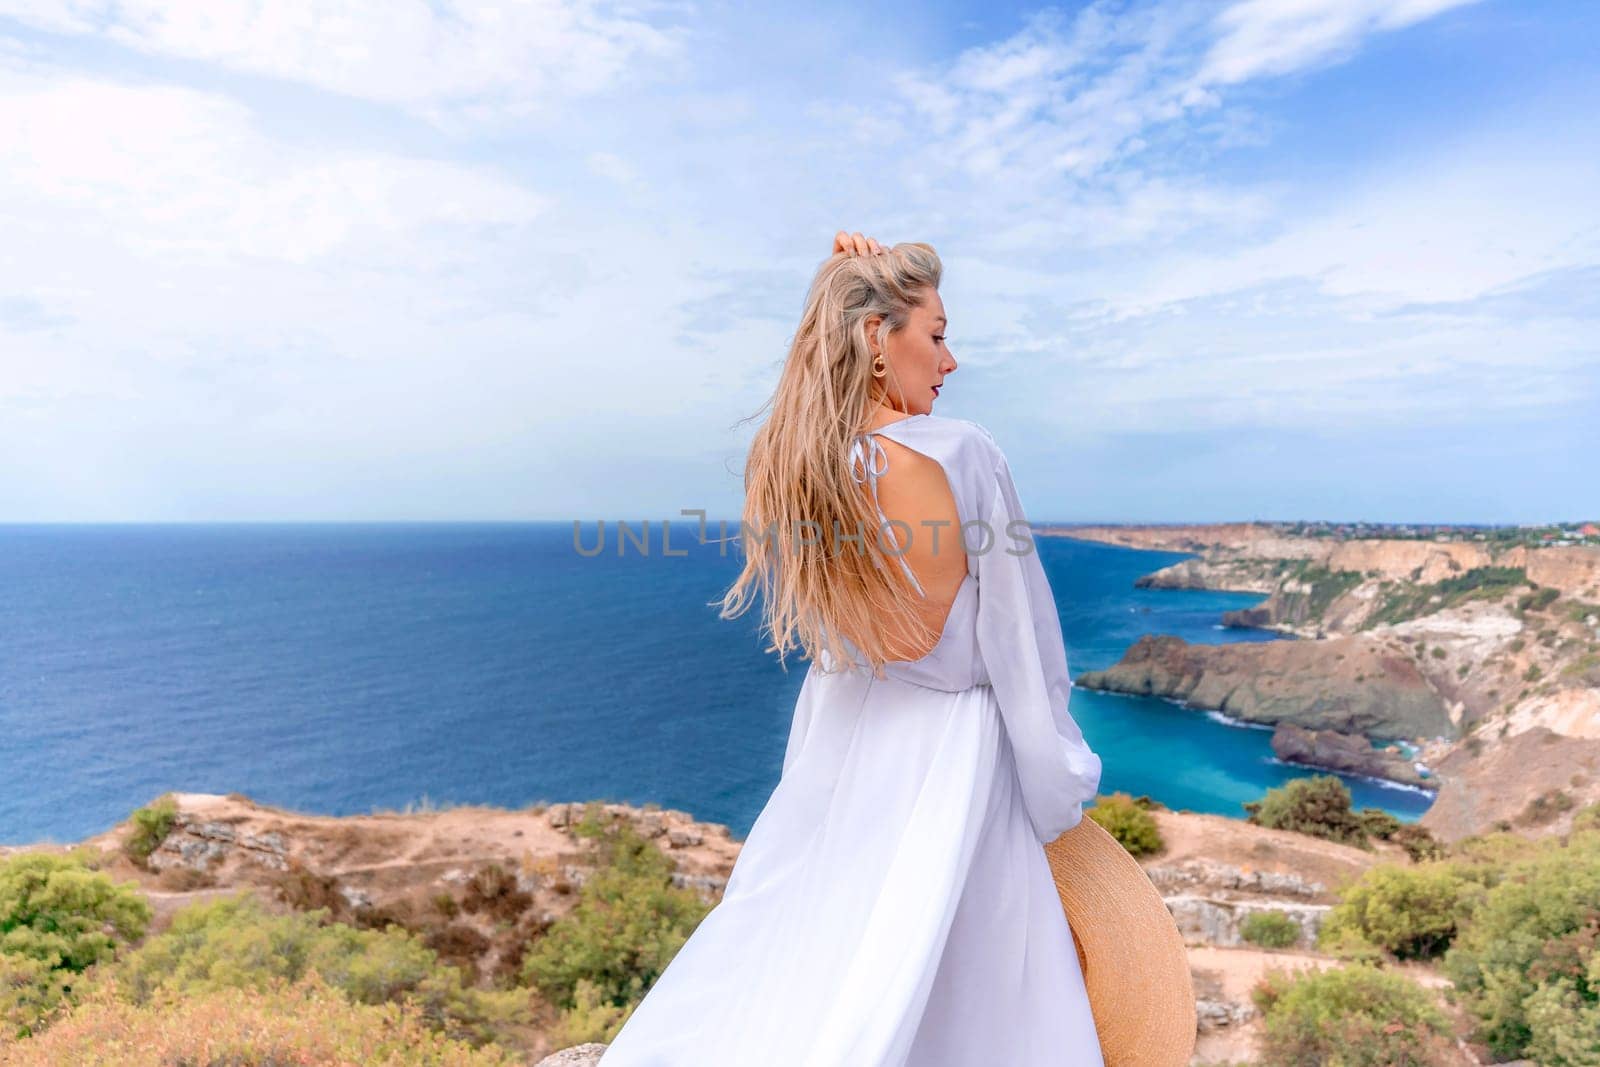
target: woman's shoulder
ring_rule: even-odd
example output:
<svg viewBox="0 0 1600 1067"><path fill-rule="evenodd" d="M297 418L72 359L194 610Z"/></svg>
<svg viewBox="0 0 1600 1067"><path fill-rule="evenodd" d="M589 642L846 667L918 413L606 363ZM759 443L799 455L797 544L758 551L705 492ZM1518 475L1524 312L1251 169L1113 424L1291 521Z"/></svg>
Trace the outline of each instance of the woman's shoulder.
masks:
<svg viewBox="0 0 1600 1067"><path fill-rule="evenodd" d="M943 451L951 458L970 461L980 466L993 466L1003 455L992 433L984 425L972 420L928 413L916 415L890 424L883 429L897 436L902 432L907 438L906 443L914 447L917 441L937 441L944 445Z"/></svg>

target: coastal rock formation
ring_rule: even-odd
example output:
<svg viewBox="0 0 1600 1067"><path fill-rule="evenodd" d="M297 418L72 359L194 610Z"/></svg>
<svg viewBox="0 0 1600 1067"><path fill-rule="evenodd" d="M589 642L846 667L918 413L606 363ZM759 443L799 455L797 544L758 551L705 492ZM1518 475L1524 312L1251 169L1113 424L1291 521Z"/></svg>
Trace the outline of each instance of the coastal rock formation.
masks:
<svg viewBox="0 0 1600 1067"><path fill-rule="evenodd" d="M1309 729L1391 738L1454 736L1456 731L1447 708L1422 676L1412 659L1387 642L1365 636L1353 636L1321 642L1290 641L1223 645L1195 645L1173 636L1147 635L1131 646L1118 663L1104 670L1084 672L1074 683L1085 688L1168 698L1254 723L1289 723Z"/></svg>
<svg viewBox="0 0 1600 1067"><path fill-rule="evenodd" d="M1216 551L1257 554L1249 551L1269 540L1277 539L1277 534L1267 525L1246 522L1213 524L1163 524L1132 526L1093 526L1043 527L1037 532L1047 536L1061 536L1142 550L1206 553Z"/></svg>
<svg viewBox="0 0 1600 1067"><path fill-rule="evenodd" d="M1288 723L1276 726L1271 743L1275 755L1281 760L1345 773L1392 780L1432 789L1437 788L1437 780L1418 771L1413 761L1394 749L1376 749L1366 737L1332 730L1310 730Z"/></svg>
<svg viewBox="0 0 1600 1067"><path fill-rule="evenodd" d="M1076 679L1087 688L1160 696L1247 720L1278 725L1273 745L1282 760L1438 788L1439 798L1422 823L1446 841L1511 823L1556 833L1562 812L1600 799L1600 780L1589 774L1590 744L1600 742L1600 547L1592 544L1502 544L1492 539L1397 537L1300 536L1303 525L1224 524L1176 526L1056 527L1041 532L1133 548L1190 551L1198 555L1138 578L1138 587L1267 593L1259 605L1222 614L1225 626L1268 629L1302 638L1288 643L1190 647L1174 638L1143 638L1114 666ZM1518 760L1483 755L1497 746L1534 760L1538 791L1519 775ZM1416 754L1382 753L1367 742L1401 737L1419 744ZM1529 750L1523 736L1545 737L1544 748ZM1471 752L1457 748L1467 736Z"/></svg>
<svg viewBox="0 0 1600 1067"><path fill-rule="evenodd" d="M1140 577L1134 583L1136 588L1191 590L1211 590L1271 594L1278 586L1275 568L1257 561L1245 560L1209 560L1196 558L1182 561Z"/></svg>

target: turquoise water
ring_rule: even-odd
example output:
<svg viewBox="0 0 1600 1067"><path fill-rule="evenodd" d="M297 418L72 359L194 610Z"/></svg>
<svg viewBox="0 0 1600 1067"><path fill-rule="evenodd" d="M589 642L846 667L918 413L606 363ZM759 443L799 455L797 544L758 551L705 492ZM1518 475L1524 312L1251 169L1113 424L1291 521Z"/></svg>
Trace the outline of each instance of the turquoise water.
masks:
<svg viewBox="0 0 1600 1067"><path fill-rule="evenodd" d="M674 531L672 558L661 555L657 523L653 553L585 557L574 549L572 523L0 526L0 842L71 841L100 832L165 790L243 793L263 802L328 814L363 813L420 801L518 806L536 801L599 798L661 803L746 832L776 783L804 664L791 659L787 674L761 648L753 615L728 622L707 605L733 580L739 560ZM1232 726L1166 702L1076 690L1071 710L1104 760L1103 790L1148 794L1173 807L1241 816L1241 803L1305 771L1274 760L1267 730ZM1058 599L1073 673L1110 664L1141 634L1164 631L1197 641L1264 640L1268 635L1220 629L1220 612L1260 598L1229 594L1136 590L1133 578L1183 557L1042 537L1040 552ZM1358 805L1373 804L1413 820L1431 799L1420 792L1347 778Z"/></svg>

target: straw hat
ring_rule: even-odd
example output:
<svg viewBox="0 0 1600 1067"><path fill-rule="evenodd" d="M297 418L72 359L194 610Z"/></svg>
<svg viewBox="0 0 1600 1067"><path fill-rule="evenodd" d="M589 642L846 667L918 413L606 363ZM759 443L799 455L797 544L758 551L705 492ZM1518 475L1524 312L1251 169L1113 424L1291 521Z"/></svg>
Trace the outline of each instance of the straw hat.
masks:
<svg viewBox="0 0 1600 1067"><path fill-rule="evenodd" d="M1187 1067L1192 1058L1197 1030L1196 1007L1186 948L1170 911L1143 868L1112 835L1086 814L1077 826L1045 845L1045 853L1075 941L1106 1067Z"/></svg>

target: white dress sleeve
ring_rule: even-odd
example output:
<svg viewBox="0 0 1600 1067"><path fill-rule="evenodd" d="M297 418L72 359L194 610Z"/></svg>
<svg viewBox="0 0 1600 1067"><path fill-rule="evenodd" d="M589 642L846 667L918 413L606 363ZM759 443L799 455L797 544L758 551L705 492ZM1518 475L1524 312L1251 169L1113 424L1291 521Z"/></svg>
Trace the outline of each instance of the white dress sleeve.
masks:
<svg viewBox="0 0 1600 1067"><path fill-rule="evenodd" d="M1101 759L1087 744L1068 707L1072 687L1056 604L1004 455L996 446L988 530L969 541L977 548L977 537L992 538L988 551L979 552L977 638L1012 749L1025 807L1039 841L1047 843L1080 823L1084 804L1096 795L1101 775Z"/></svg>

